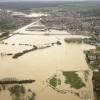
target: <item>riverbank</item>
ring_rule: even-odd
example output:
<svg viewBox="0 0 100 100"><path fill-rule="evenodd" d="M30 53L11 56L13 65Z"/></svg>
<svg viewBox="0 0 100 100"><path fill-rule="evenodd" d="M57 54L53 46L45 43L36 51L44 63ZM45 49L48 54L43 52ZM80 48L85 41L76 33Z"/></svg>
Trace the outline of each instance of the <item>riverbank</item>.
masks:
<svg viewBox="0 0 100 100"><path fill-rule="evenodd" d="M99 68L100 64L100 60L99 62L100 58L99 60L100 56L100 46L98 47L97 45L96 49L91 49L87 51L85 51L86 56L86 60L89 66L93 73L92 81L93 83L93 88L95 99L98 100L100 99L100 93L99 95L100 89L99 85L100 77L100 66Z"/></svg>

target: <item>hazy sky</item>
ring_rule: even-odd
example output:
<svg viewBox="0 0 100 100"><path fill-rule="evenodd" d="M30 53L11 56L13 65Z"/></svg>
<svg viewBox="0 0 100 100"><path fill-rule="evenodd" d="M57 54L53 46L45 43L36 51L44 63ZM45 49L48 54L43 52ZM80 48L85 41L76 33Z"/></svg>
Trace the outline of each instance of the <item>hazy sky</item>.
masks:
<svg viewBox="0 0 100 100"><path fill-rule="evenodd" d="M6 1L97 1L97 0L0 0L0 2L6 2ZM99 0L98 1L99 1Z"/></svg>

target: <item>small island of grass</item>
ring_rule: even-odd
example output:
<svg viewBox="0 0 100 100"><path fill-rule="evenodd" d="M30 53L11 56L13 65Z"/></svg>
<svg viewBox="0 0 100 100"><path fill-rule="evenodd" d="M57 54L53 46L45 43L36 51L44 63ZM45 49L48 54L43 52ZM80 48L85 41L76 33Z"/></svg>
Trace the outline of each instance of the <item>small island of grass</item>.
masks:
<svg viewBox="0 0 100 100"><path fill-rule="evenodd" d="M82 80L78 75L76 72L65 72L67 71L63 72L63 74L65 78L65 84L70 84L72 88L79 89L86 86L85 85L85 84Z"/></svg>
<svg viewBox="0 0 100 100"><path fill-rule="evenodd" d="M56 87L57 85L61 85L61 80L57 78L56 74L55 76L52 77L49 82L51 86Z"/></svg>

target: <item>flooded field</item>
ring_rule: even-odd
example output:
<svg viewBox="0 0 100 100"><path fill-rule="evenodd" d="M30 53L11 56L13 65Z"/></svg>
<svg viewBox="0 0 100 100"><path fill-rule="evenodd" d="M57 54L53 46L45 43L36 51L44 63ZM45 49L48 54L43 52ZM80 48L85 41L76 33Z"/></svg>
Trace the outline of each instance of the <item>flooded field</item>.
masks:
<svg viewBox="0 0 100 100"><path fill-rule="evenodd" d="M80 43L82 44L69 43L69 44L64 42L64 38L69 37L71 37L71 35L53 35L49 36L39 35L29 35L21 34L17 34L5 40L0 42L0 54L1 52L0 59L0 79L7 77L14 77L18 79L33 79L37 81L29 86L27 83L26 88L31 88L36 94L36 100L67 100L65 99L72 100L85 100L84 98L80 98L70 93L66 94L61 94L54 90L50 87L48 85L46 82L46 80L50 77L55 73L56 73L56 70L63 71L81 71L89 70L89 68L85 60L85 56L83 51L88 49L95 48L94 46L84 44ZM12 56L6 56L2 54L8 53L12 53L14 54L22 51L27 49L31 49L35 44L38 47L43 45L47 45L55 42L58 41L59 41L63 44L61 45L55 45L48 48L43 49L34 51L26 54L22 56L17 59L13 59ZM9 98L9 93L5 91L0 94L0 100L11 100L10 96ZM79 36L80 37L84 38L84 36ZM74 36L74 37L78 37L78 36ZM52 34L54 32L53 30Z"/></svg>
<svg viewBox="0 0 100 100"><path fill-rule="evenodd" d="M28 14L21 12L16 12L18 11L15 12L14 10L14 12L10 10L7 11L10 12L11 12L13 16L21 16L19 15L26 17L32 17L30 18L35 17L48 16L48 14L38 13L32 13Z"/></svg>

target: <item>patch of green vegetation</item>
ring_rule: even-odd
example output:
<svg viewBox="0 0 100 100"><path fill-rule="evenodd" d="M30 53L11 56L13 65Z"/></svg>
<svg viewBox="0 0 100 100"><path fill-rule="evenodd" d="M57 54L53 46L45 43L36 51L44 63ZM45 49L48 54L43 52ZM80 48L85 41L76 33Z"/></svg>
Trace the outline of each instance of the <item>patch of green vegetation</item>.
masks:
<svg viewBox="0 0 100 100"><path fill-rule="evenodd" d="M9 30L13 28L16 28L16 23L4 20L1 20L0 23L0 30L3 30L1 31L5 30Z"/></svg>
<svg viewBox="0 0 100 100"><path fill-rule="evenodd" d="M87 53L86 56L86 61L89 65L90 62L90 60Z"/></svg>
<svg viewBox="0 0 100 100"><path fill-rule="evenodd" d="M51 78L49 82L50 84L51 85L55 87L57 86L57 81L56 74L52 79Z"/></svg>
<svg viewBox="0 0 100 100"><path fill-rule="evenodd" d="M66 84L70 84L72 88L79 89L86 86L85 85L85 84L82 80L78 75L76 72L63 72L63 74L65 77L65 82Z"/></svg>
<svg viewBox="0 0 100 100"><path fill-rule="evenodd" d="M100 50L100 46L97 46L96 48L99 52Z"/></svg>
<svg viewBox="0 0 100 100"><path fill-rule="evenodd" d="M11 58L16 59L21 56L25 54L36 50L37 48L35 45L34 48L27 50L23 50L25 51L17 53Z"/></svg>
<svg viewBox="0 0 100 100"><path fill-rule="evenodd" d="M10 32L9 34L9 31L6 31L6 32L0 35L0 39L1 38L9 36Z"/></svg>
<svg viewBox="0 0 100 100"><path fill-rule="evenodd" d="M9 90L11 94L12 95L16 95L14 96L20 97L21 93L22 94L24 95L26 91L24 86L15 85L11 87L10 86Z"/></svg>
<svg viewBox="0 0 100 100"><path fill-rule="evenodd" d="M61 7L64 7L62 8L68 11L87 11L97 9L99 8L96 6L96 4L84 2L85 3L68 3Z"/></svg>
<svg viewBox="0 0 100 100"><path fill-rule="evenodd" d="M93 65L88 64L91 70L93 71L97 69L98 69L98 64L91 64Z"/></svg>
<svg viewBox="0 0 100 100"><path fill-rule="evenodd" d="M58 77L55 75L55 76L51 78L49 82L51 86L52 85L54 87L58 86L56 85L61 85L61 80L56 78Z"/></svg>

